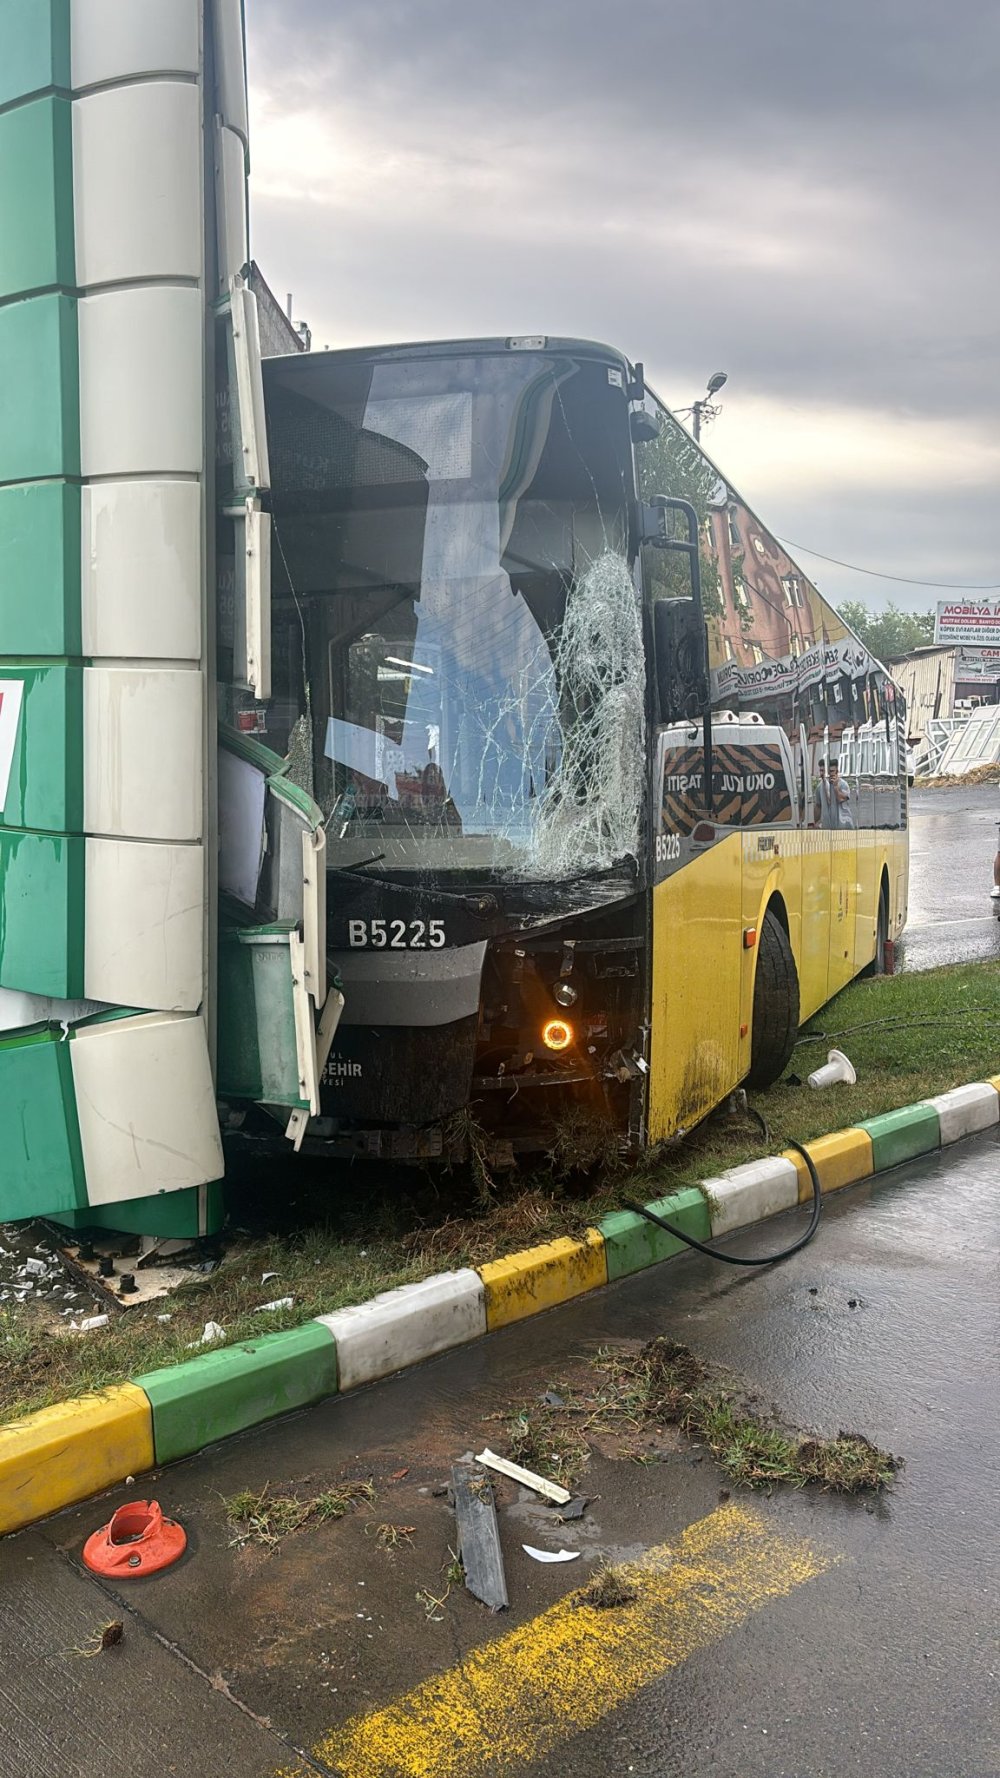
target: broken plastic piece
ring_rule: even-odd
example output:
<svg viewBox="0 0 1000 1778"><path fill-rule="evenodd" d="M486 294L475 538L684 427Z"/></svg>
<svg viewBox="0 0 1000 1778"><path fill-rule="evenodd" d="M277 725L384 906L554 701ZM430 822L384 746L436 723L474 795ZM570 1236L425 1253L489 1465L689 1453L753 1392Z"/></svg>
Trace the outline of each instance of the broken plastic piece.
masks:
<svg viewBox="0 0 1000 1778"><path fill-rule="evenodd" d="M476 1457L476 1462L514 1480L551 1500L558 1505L566 1505L572 1497L568 1490L514 1463L500 1457L487 1448Z"/></svg>
<svg viewBox="0 0 1000 1778"><path fill-rule="evenodd" d="M589 1497L576 1496L554 1516L561 1523L581 1519L589 1503Z"/></svg>
<svg viewBox="0 0 1000 1778"><path fill-rule="evenodd" d="M203 1344L209 1344L225 1337L225 1329L215 1321L210 1320L206 1323L202 1334L199 1339L187 1343L187 1349L195 1348Z"/></svg>
<svg viewBox="0 0 1000 1778"><path fill-rule="evenodd" d="M533 1559L544 1564L553 1564L567 1562L578 1558L582 1552L562 1550L557 1552L541 1550L523 1543L521 1548Z"/></svg>
<svg viewBox="0 0 1000 1778"><path fill-rule="evenodd" d="M186 1533L176 1521L165 1518L158 1502L141 1500L120 1506L108 1523L88 1538L83 1549L84 1563L92 1572L124 1578L133 1578L158 1571L172 1564L183 1554L187 1544Z"/></svg>
<svg viewBox="0 0 1000 1778"><path fill-rule="evenodd" d="M839 1083L855 1084L857 1077L854 1067L844 1053L834 1048L829 1051L827 1063L808 1075L808 1083L811 1088L819 1089Z"/></svg>
<svg viewBox="0 0 1000 1778"><path fill-rule="evenodd" d="M258 1313L269 1311L276 1311L291 1308L294 1302L294 1298L290 1296L273 1300L257 1306L254 1312Z"/></svg>
<svg viewBox="0 0 1000 1778"><path fill-rule="evenodd" d="M84 1318L79 1324L77 1331L84 1332L89 1332L107 1325L110 1318L107 1312L90 1317Z"/></svg>

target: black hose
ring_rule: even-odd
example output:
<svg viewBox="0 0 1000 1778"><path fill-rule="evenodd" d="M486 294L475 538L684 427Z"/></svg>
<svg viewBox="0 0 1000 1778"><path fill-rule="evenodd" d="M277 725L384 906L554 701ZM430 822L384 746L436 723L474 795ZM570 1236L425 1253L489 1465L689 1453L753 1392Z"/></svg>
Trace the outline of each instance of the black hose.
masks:
<svg viewBox="0 0 1000 1778"><path fill-rule="evenodd" d="M819 1177L811 1157L801 1144L793 1139L788 1139L789 1144L802 1156L809 1171L813 1195L812 1210L809 1223L805 1231L792 1245L777 1253L765 1256L751 1257L740 1256L724 1252L689 1235L677 1225L668 1221L638 1201L622 1199L623 1207L638 1214L667 1231L688 1246L703 1254L726 1263L747 1267L773 1265L790 1257L808 1244L814 1236L819 1223L822 1205L821 1187Z"/></svg>

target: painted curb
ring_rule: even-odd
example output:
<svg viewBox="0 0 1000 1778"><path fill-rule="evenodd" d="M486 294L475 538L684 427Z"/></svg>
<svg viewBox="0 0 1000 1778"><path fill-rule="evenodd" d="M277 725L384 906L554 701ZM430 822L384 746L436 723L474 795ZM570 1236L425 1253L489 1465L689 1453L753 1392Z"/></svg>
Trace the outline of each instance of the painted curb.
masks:
<svg viewBox="0 0 1000 1778"><path fill-rule="evenodd" d="M565 1237L486 1264L429 1278L313 1320L302 1327L212 1351L105 1391L83 1396L0 1427L0 1535L10 1533L125 1480L294 1409L368 1383L672 1257L684 1244L631 1211L612 1212L577 1240ZM824 1194L878 1175L891 1167L1000 1124L999 1074L818 1138L806 1144ZM648 1206L699 1239L717 1238L801 1203L812 1193L807 1167L792 1150L732 1168Z"/></svg>
<svg viewBox="0 0 1000 1778"><path fill-rule="evenodd" d="M159 1465L187 1456L209 1444L338 1392L338 1351L328 1329L310 1321L303 1326L208 1351L190 1360L143 1375L134 1381L145 1394L151 1408L155 1463Z"/></svg>
<svg viewBox="0 0 1000 1778"><path fill-rule="evenodd" d="M0 1533L17 1530L152 1467L155 1460L150 1402L141 1388L130 1382L100 1393L81 1396L0 1427Z"/></svg>
<svg viewBox="0 0 1000 1778"><path fill-rule="evenodd" d="M703 1187L709 1206L712 1235L714 1239L796 1205L799 1201L798 1178L795 1166L781 1155L742 1164L704 1181Z"/></svg>
<svg viewBox="0 0 1000 1778"><path fill-rule="evenodd" d="M317 1318L317 1323L331 1335L337 1357L340 1390L346 1390L380 1378L485 1334L487 1323L484 1283L474 1269L441 1274L379 1295L367 1303L351 1306Z"/></svg>

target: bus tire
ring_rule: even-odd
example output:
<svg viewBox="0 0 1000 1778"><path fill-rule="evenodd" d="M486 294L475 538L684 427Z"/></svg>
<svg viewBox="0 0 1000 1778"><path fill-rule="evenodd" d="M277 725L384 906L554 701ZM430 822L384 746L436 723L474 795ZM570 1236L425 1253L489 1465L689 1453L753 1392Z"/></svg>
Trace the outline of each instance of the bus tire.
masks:
<svg viewBox="0 0 1000 1778"><path fill-rule="evenodd" d="M888 903L884 883L880 890L876 934L876 945L874 958L861 973L865 978L885 975L885 951L888 938Z"/></svg>
<svg viewBox="0 0 1000 1778"><path fill-rule="evenodd" d="M757 966L754 989L750 1068L746 1083L753 1088L766 1088L780 1078L791 1057L797 1038L799 1015L799 987L796 966L787 934L775 913L768 908L760 930Z"/></svg>

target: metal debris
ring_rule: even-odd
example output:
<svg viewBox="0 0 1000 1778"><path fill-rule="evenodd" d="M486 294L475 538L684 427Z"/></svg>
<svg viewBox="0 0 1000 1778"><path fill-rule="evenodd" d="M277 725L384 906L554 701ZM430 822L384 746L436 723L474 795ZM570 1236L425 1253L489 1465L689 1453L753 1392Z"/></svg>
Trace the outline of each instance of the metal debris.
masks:
<svg viewBox="0 0 1000 1778"><path fill-rule="evenodd" d="M570 1500L555 1516L557 1522L562 1523L581 1519L589 1504L589 1497L577 1496Z"/></svg>
<svg viewBox="0 0 1000 1778"><path fill-rule="evenodd" d="M467 1589L493 1612L507 1608L509 1603L492 1486L483 1471L456 1464L451 1471L451 1485L454 1499L461 1557Z"/></svg>

